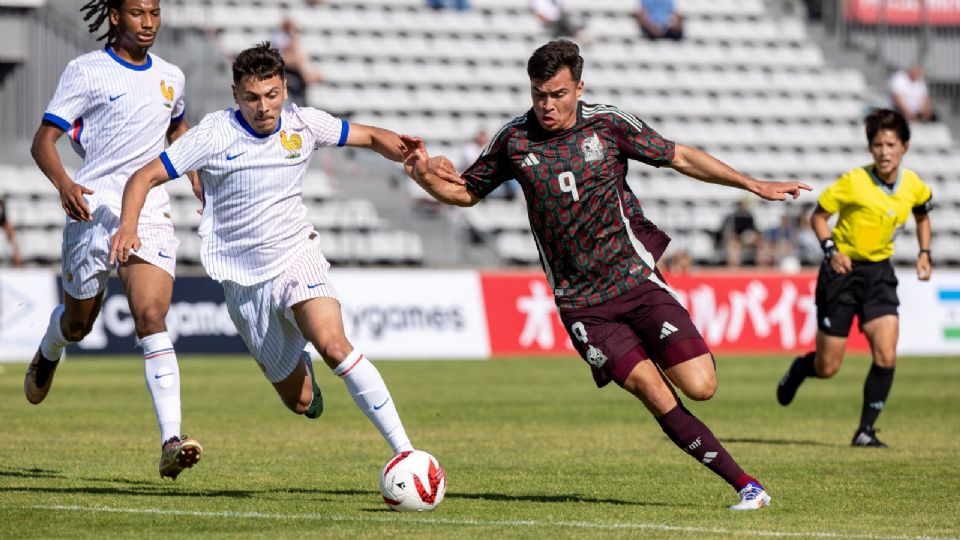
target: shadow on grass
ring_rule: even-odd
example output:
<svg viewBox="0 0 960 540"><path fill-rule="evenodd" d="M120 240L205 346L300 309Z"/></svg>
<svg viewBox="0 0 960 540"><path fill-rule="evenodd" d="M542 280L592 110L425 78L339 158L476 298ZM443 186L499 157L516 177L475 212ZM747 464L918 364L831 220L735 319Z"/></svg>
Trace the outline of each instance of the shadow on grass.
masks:
<svg viewBox="0 0 960 540"><path fill-rule="evenodd" d="M618 499L586 497L575 494L559 494L555 495L537 494L510 494L485 492L481 493L467 493L459 492L453 493L447 493L445 499L483 500L513 502L554 503L578 503L660 507L670 507L693 506L692 504L657 502L631 501ZM285 489L284 492L306 494L321 494L339 496L349 496L380 497L380 492L371 490L319 490L297 489Z"/></svg>
<svg viewBox="0 0 960 540"><path fill-rule="evenodd" d="M67 478L58 471L52 470L35 468L29 469L18 470L4 469L0 468L0 477L31 478L53 478L62 479Z"/></svg>
<svg viewBox="0 0 960 540"><path fill-rule="evenodd" d="M755 444L776 445L789 446L789 445L812 446L834 447L839 445L820 441L804 440L776 439L748 438L725 438L720 442L727 443L736 443Z"/></svg>
<svg viewBox="0 0 960 540"><path fill-rule="evenodd" d="M151 496L174 497L222 497L240 499L254 498L259 492L244 490L214 490L192 489L186 491L169 489L169 486L155 485L156 486L124 487L105 486L101 487L89 486L63 487L38 486L34 487L6 487L2 489L6 492L64 494L108 495L127 496Z"/></svg>

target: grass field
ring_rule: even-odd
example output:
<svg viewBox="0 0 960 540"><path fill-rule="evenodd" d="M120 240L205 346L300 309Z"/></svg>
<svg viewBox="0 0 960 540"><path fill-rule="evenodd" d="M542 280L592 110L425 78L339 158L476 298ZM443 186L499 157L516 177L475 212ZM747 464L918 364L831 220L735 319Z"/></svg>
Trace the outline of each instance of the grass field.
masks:
<svg viewBox="0 0 960 540"><path fill-rule="evenodd" d="M378 362L415 445L436 455L446 467L449 485L445 502L431 514L396 514L381 502L377 483L380 467L391 455L388 447L351 401L342 383L326 372L320 378L328 410L315 422L287 412L250 359L181 357L184 430L205 445L203 460L174 483L158 477L159 437L139 358L70 361L60 367L51 395L41 406L29 406L22 394L23 365L0 365L0 538L120 537L575 538L618 537L695 538L767 537L870 538L956 537L960 526L960 359L900 359L891 400L879 423L890 450L854 449L848 445L858 420L866 358L849 358L835 380L806 382L791 408L777 406L773 391L788 358L719 358L720 391L712 401L689 406L709 425L745 469L763 480L774 498L770 509L736 514L725 508L737 499L726 484L673 446L639 403L617 388L595 389L584 363L574 359L473 362Z"/></svg>

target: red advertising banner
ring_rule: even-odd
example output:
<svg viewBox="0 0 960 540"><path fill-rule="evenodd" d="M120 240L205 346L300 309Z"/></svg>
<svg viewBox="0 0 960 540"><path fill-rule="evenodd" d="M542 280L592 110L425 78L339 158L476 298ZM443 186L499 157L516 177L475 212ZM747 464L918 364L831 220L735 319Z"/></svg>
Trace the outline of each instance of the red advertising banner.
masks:
<svg viewBox="0 0 960 540"><path fill-rule="evenodd" d="M925 21L932 25L941 26L951 26L960 24L960 0L847 0L845 17L847 21L865 24L884 24L910 26L922 25Z"/></svg>
<svg viewBox="0 0 960 540"><path fill-rule="evenodd" d="M714 353L773 353L796 354L813 348L817 329L814 296L816 273L807 273L791 275L738 273L704 273L670 278L669 282ZM484 274L481 278L493 356L575 354L557 313L552 293L541 273ZM868 350L865 337L853 329L846 350L862 352Z"/></svg>

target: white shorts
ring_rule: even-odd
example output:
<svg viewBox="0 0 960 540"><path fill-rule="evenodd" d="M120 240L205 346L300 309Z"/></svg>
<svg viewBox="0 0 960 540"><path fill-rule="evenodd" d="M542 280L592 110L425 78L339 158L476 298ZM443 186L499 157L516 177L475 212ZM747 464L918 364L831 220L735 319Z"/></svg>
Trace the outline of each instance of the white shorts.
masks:
<svg viewBox="0 0 960 540"><path fill-rule="evenodd" d="M65 292L72 297L81 300L95 297L105 289L110 273L117 265L110 265L108 261L111 240L119 225L119 218L105 207L100 207L91 222L75 221L69 222L64 226L62 248L62 284ZM167 272L171 277L175 277L176 253L180 243L174 233L172 222L166 216L138 226L138 235L142 244L140 249L130 253Z"/></svg>
<svg viewBox="0 0 960 540"><path fill-rule="evenodd" d="M258 284L245 286L229 281L222 282L229 314L245 343L268 380L273 383L281 381L290 375L300 360L300 355L307 343L295 319L292 306L310 299L325 297L339 300L326 272L330 266L321 251L315 233L302 244L303 251L295 257L281 274Z"/></svg>

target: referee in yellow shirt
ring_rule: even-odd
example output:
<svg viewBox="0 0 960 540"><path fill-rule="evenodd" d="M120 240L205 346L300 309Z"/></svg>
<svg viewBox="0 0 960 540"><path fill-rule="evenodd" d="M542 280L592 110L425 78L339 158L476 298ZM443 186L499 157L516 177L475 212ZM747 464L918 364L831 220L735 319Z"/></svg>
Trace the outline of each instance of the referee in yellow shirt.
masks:
<svg viewBox="0 0 960 540"><path fill-rule="evenodd" d="M911 213L916 220L919 249L916 269L919 280L929 280L932 268L930 249L931 225L928 213L931 208L931 191L914 171L901 168L901 160L909 148L910 130L906 121L898 112L879 108L865 119L866 133L874 163L845 173L823 192L811 220L813 228L824 250L825 258L819 272L816 290L818 326L815 351L796 358L779 383L776 397L781 405L789 405L805 377L829 378L836 374L841 364L848 334L855 314L870 344L873 362L865 382L860 424L852 439L852 445L860 447L887 447L876 436L875 422L883 408L892 385L896 359L896 348L899 331L897 281L891 261L894 240ZM840 213L836 226L831 232L826 220L835 213Z"/></svg>

